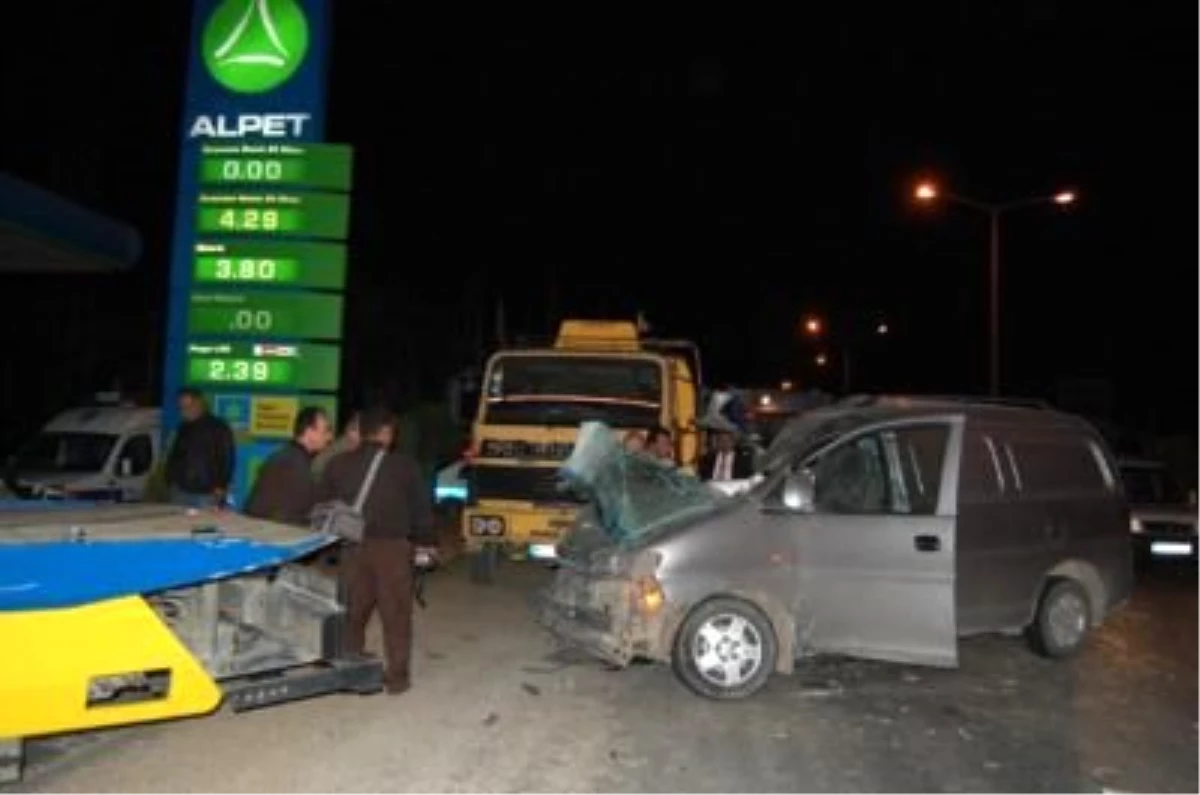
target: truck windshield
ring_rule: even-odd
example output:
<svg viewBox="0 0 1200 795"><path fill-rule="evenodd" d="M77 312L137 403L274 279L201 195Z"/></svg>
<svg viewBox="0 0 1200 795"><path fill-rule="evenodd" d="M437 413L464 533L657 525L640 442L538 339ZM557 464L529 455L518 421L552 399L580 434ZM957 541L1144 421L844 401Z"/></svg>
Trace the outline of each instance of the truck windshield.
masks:
<svg viewBox="0 0 1200 795"><path fill-rule="evenodd" d="M500 357L494 360L486 380L484 422L492 424L575 426L587 421L602 421L617 427L650 426L659 423L662 397L662 377L660 365L656 361L606 356L513 356Z"/></svg>
<svg viewBox="0 0 1200 795"><path fill-rule="evenodd" d="M42 432L16 455L13 468L19 473L74 473L97 472L103 469L117 440L117 436L110 434L70 432Z"/></svg>

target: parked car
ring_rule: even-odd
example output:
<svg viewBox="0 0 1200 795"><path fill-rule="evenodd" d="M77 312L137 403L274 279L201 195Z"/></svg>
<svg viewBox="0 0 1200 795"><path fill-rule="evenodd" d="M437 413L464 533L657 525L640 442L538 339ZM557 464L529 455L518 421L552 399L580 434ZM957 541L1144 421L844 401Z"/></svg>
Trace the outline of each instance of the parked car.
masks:
<svg viewBox="0 0 1200 795"><path fill-rule="evenodd" d="M1165 558L1197 560L1197 508L1194 493L1188 495L1176 481L1163 463L1149 460L1122 459L1119 465L1126 496L1130 506L1130 531L1136 556L1143 561Z"/></svg>
<svg viewBox="0 0 1200 795"><path fill-rule="evenodd" d="M793 420L766 453L758 483L745 495L726 497L685 474L618 451L597 451L608 435L584 433L564 471L592 500L560 548L561 568L538 602L539 620L560 637L619 667L639 658L671 664L679 678L696 693L718 699L742 698L757 692L774 672L790 672L805 655L830 652L908 663L957 666L959 638L982 633L1025 633L1036 650L1053 658L1077 653L1093 629L1130 596L1133 581L1128 516L1114 459L1101 437L1084 420L1047 409L1010 407L964 400L881 398L817 409Z"/></svg>
<svg viewBox="0 0 1200 795"><path fill-rule="evenodd" d="M30 497L79 499L97 501L138 501L144 498L151 473L163 457L160 409L125 405L96 405L69 409L56 416L37 434L4 463L0 497Z"/></svg>

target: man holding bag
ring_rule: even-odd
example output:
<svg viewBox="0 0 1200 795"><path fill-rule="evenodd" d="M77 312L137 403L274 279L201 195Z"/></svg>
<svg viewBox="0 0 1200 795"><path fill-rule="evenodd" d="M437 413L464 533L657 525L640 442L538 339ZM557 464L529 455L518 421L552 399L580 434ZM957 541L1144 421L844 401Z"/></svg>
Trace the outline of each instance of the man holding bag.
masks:
<svg viewBox="0 0 1200 795"><path fill-rule="evenodd" d="M358 507L363 520L361 543L348 543L342 563L346 584L347 611L345 633L346 651L354 656L364 654L366 629L374 609L378 608L382 624L386 666L384 684L389 693L398 694L409 690L413 605L413 564L415 552L435 553L436 540L428 491L416 463L406 456L391 451L396 436L396 418L385 409L375 408L363 412L359 418L361 445L330 460L318 488L321 502L337 501Z"/></svg>

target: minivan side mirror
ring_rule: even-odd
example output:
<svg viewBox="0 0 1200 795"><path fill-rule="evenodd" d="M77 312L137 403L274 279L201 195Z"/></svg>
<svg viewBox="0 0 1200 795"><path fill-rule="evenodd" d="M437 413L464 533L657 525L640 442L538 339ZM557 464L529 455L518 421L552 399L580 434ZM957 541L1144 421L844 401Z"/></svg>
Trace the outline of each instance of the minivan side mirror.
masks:
<svg viewBox="0 0 1200 795"><path fill-rule="evenodd" d="M783 484L782 499L783 504L787 509L798 512L812 512L814 505L815 479L810 469L803 468L795 472L789 473Z"/></svg>

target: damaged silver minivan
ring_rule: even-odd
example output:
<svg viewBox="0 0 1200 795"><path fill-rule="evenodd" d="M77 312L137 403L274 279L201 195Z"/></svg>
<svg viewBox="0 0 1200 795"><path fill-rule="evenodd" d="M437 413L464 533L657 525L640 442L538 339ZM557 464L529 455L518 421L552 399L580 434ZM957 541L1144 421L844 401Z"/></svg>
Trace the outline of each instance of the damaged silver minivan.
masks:
<svg viewBox="0 0 1200 795"><path fill-rule="evenodd" d="M1114 459L1100 436L1085 421L1055 411L954 399L866 398L816 410L793 420L771 444L753 488L738 497L724 496L694 478L643 456L625 454L602 426L584 429L563 475L591 501L559 548L560 567L537 603L538 621L562 638L615 665L641 658L670 664L682 682L701 695L721 699L743 698L757 692L774 672L789 673L804 656L821 652L948 667L958 665L958 638L986 632L1025 633L1036 650L1050 657L1067 657L1081 648L1089 632L1130 597L1133 580L1128 513Z"/></svg>

